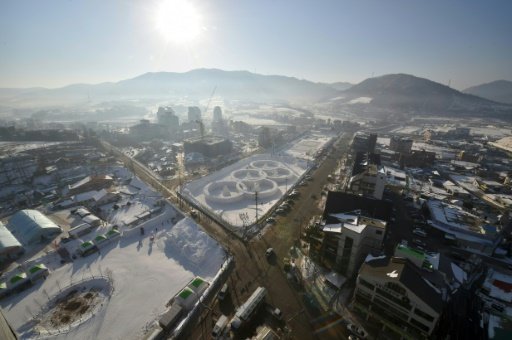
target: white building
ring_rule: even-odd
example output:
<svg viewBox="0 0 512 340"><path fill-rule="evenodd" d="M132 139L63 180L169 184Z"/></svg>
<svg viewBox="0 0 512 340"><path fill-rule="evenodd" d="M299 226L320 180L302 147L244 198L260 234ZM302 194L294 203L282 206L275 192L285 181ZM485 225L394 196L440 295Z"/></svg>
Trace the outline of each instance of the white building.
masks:
<svg viewBox="0 0 512 340"><path fill-rule="evenodd" d="M383 194L386 183L386 174L382 171L379 170L378 166L374 164L369 164L365 170L351 177L349 181L349 190L353 193L371 197L378 199L382 199Z"/></svg>
<svg viewBox="0 0 512 340"><path fill-rule="evenodd" d="M323 228L325 235L323 247L324 249L324 256L335 258L335 265L337 270L344 275L351 276L356 273L367 255L371 252L378 252L382 249L382 245L386 229L387 222L377 219L361 216L356 212L336 214L331 214L330 216L337 219L340 223L330 224L326 224Z"/></svg>
<svg viewBox="0 0 512 340"><path fill-rule="evenodd" d="M376 326L381 327L382 332L389 338L425 339L430 337L437 326L444 304L441 292L425 280L420 269L406 258L378 258L370 260L362 265L357 279L353 302L354 307Z"/></svg>

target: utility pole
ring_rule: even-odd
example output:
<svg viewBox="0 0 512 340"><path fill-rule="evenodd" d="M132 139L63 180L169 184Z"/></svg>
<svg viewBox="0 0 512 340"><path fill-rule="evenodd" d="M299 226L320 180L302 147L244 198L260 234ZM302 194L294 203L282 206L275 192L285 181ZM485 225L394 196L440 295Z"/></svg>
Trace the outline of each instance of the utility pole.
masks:
<svg viewBox="0 0 512 340"><path fill-rule="evenodd" d="M255 223L257 223L258 219L258 191L255 191L255 202L256 218Z"/></svg>

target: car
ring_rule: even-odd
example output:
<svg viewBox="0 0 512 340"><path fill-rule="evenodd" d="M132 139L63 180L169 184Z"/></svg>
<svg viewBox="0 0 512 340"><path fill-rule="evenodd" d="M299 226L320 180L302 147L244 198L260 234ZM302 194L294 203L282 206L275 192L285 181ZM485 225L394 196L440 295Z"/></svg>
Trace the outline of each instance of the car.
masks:
<svg viewBox="0 0 512 340"><path fill-rule="evenodd" d="M349 335L348 338L348 340L359 340L359 338L357 336L353 335Z"/></svg>
<svg viewBox="0 0 512 340"><path fill-rule="evenodd" d="M282 313L280 309L279 308L275 308L272 312L272 314L276 319L281 320L282 320Z"/></svg>
<svg viewBox="0 0 512 340"><path fill-rule="evenodd" d="M266 257L269 258L272 256L273 256L274 252L273 248L268 248L265 253Z"/></svg>
<svg viewBox="0 0 512 340"><path fill-rule="evenodd" d="M281 204L280 208L285 209L283 210L288 210L290 209L290 205L289 204L285 202L286 203Z"/></svg>
<svg viewBox="0 0 512 340"><path fill-rule="evenodd" d="M415 228L413 231L413 235L414 234L418 236L425 237L427 236L427 234L424 229L419 228Z"/></svg>
<svg viewBox="0 0 512 340"><path fill-rule="evenodd" d="M285 209L280 207L281 208L277 208L275 211L276 214L283 215L287 212L286 211Z"/></svg>
<svg viewBox="0 0 512 340"><path fill-rule="evenodd" d="M228 289L228 286L226 282L222 287L217 296L218 296L218 299L222 301L226 297Z"/></svg>
<svg viewBox="0 0 512 340"><path fill-rule="evenodd" d="M423 241L419 239L416 239L416 238L412 240L413 243L420 246L425 247L426 247L426 243Z"/></svg>
<svg viewBox="0 0 512 340"><path fill-rule="evenodd" d="M274 219L276 218L271 217L267 218L266 222L269 224L275 224L276 220Z"/></svg>
<svg viewBox="0 0 512 340"><path fill-rule="evenodd" d="M361 327L359 327L353 324L349 323L347 326L347 329L359 337L363 339L367 337L368 335L368 333Z"/></svg>

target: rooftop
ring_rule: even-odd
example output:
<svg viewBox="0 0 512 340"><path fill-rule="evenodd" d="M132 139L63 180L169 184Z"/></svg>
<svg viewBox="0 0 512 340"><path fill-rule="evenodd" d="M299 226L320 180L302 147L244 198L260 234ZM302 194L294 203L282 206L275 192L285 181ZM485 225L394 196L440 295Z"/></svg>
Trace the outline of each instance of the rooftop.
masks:
<svg viewBox="0 0 512 340"><path fill-rule="evenodd" d="M443 303L442 296L434 286L428 283L422 274L421 270L414 265L410 260L401 258L378 258L363 263L360 270L360 275L375 277L382 279L389 282L399 282L411 292L437 312L439 313L442 311Z"/></svg>

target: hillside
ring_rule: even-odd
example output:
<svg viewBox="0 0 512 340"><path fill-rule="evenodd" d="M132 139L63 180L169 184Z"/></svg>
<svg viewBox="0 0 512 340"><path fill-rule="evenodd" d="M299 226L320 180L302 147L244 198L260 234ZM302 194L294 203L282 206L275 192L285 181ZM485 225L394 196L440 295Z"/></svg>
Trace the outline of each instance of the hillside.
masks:
<svg viewBox="0 0 512 340"><path fill-rule="evenodd" d="M492 82L479 85L468 88L463 91L463 92L498 102L512 104L512 81L502 80L498 80Z"/></svg>
<svg viewBox="0 0 512 340"><path fill-rule="evenodd" d="M345 91L337 103L358 107L365 106L377 110L409 113L414 114L453 115L497 116L508 115L512 113L512 106L499 103L472 95L463 93L444 85L426 79L404 74L392 74L379 77L369 78Z"/></svg>

